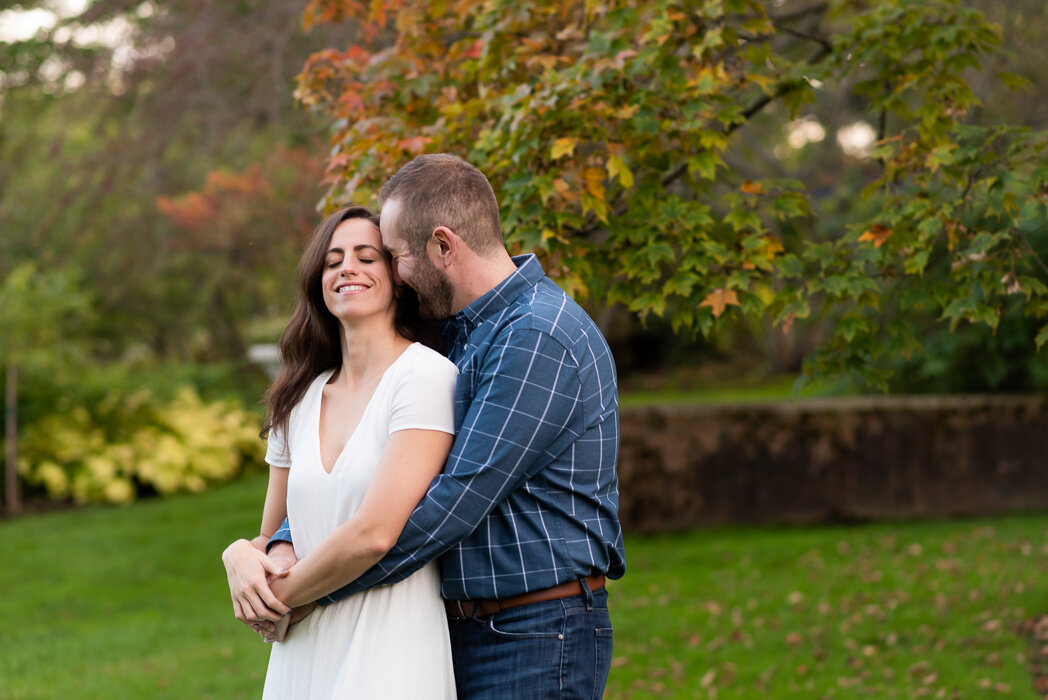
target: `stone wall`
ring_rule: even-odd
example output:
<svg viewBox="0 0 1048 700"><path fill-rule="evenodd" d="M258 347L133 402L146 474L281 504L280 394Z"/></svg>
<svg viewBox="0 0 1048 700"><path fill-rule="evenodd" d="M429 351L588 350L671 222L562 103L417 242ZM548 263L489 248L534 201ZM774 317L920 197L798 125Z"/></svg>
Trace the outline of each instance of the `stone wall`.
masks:
<svg viewBox="0 0 1048 700"><path fill-rule="evenodd" d="M731 523L786 523L941 517L1048 509L1048 398L1041 396L951 396L947 397L874 397L718 405L627 407L621 411L620 512L626 532L657 532Z"/></svg>

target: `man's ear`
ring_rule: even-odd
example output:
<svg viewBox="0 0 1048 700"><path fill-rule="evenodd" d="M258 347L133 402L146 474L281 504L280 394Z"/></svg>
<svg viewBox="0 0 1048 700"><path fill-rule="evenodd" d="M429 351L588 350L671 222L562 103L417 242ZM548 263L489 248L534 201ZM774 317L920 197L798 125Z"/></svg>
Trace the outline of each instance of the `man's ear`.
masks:
<svg viewBox="0 0 1048 700"><path fill-rule="evenodd" d="M440 265L447 268L451 264L455 256L460 241L455 233L446 227L441 226L434 229L427 248L432 251Z"/></svg>

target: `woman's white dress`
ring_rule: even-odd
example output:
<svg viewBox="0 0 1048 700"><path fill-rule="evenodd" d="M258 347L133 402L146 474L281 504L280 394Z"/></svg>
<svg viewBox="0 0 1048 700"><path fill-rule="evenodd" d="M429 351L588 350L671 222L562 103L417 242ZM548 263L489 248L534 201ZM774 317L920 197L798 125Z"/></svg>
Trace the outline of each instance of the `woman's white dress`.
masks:
<svg viewBox="0 0 1048 700"><path fill-rule="evenodd" d="M346 698L385 700L433 698L456 698L446 615L440 595L440 574L435 561L399 583L370 589L318 609L291 630L285 642L273 644L263 698L280 700ZM319 375L291 414L288 432L289 453L285 453L283 436L271 433L266 461L274 466L290 467L287 501L288 514L297 557L304 557L359 507L390 432L414 428L454 432L454 390L457 370L451 361L416 342L401 354L384 374L351 437L328 474L322 466L319 443L319 424L322 390L334 370Z"/></svg>

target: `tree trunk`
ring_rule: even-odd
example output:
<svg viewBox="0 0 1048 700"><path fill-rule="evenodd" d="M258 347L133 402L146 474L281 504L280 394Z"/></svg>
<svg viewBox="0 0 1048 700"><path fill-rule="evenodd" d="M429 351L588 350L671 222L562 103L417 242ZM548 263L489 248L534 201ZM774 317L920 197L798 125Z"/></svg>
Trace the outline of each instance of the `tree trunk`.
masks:
<svg viewBox="0 0 1048 700"><path fill-rule="evenodd" d="M13 515L21 510L17 469L17 366L12 362L7 366L5 399L6 439L5 470L6 474L5 485L5 509L8 516Z"/></svg>

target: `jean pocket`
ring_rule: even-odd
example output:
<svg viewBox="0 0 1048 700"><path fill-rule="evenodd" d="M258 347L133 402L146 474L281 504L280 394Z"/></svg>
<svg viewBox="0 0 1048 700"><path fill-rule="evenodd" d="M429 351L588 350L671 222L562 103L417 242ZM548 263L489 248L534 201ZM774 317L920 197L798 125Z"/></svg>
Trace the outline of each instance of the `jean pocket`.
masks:
<svg viewBox="0 0 1048 700"><path fill-rule="evenodd" d="M519 608L500 611L488 618L487 625L490 632L503 637L522 639L563 639L565 619L562 610L547 610L533 609L539 606L523 606Z"/></svg>

